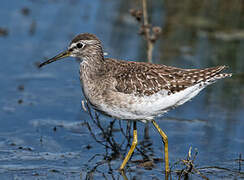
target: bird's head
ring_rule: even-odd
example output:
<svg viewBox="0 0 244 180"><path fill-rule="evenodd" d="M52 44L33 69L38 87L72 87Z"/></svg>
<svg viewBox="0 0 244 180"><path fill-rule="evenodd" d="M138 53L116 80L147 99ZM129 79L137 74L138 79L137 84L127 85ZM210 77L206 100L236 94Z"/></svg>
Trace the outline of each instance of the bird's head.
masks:
<svg viewBox="0 0 244 180"><path fill-rule="evenodd" d="M78 57L82 59L83 58L95 55L98 53L102 54L102 48L100 40L93 34L85 33L84 33L76 36L71 42L67 49L54 57L40 64L39 67L41 67L45 65L53 62L58 60L69 56L72 57Z"/></svg>

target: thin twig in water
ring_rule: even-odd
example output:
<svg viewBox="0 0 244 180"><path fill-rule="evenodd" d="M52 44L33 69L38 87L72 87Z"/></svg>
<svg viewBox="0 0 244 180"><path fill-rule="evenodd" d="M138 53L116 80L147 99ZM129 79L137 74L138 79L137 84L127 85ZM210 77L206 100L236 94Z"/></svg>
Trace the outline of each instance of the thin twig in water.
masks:
<svg viewBox="0 0 244 180"><path fill-rule="evenodd" d="M190 147L188 153L187 158L185 160L181 160L186 167L187 168L182 169L179 176L179 178L180 180L183 175L184 179L188 179L190 173L193 174L195 173L202 177L203 179L208 180L208 178L202 174L199 170L195 168L194 162L198 153L198 152L195 148L195 153L192 159L192 147Z"/></svg>
<svg viewBox="0 0 244 180"><path fill-rule="evenodd" d="M120 145L119 149L120 147L120 150L125 141L127 141L127 146L130 140L128 137L127 133L125 133L123 129L121 124L121 120L119 120L119 124L120 130L122 134L125 138L124 139ZM128 126L128 123L127 124Z"/></svg>
<svg viewBox="0 0 244 180"><path fill-rule="evenodd" d="M110 147L106 145L106 143L105 145L103 141L97 139L94 133L93 133L91 128L88 122L86 122L87 127L91 135L96 142L106 147L107 148L108 148Z"/></svg>
<svg viewBox="0 0 244 180"><path fill-rule="evenodd" d="M104 139L106 143L104 143L104 141L100 140L98 140L93 132L91 127L90 126L88 122L86 122L87 127L90 133L96 142L97 142L102 145L106 148L112 149L115 153L118 153L119 150L118 145L115 141L112 136L112 133L108 131L112 131L112 127L108 128L110 130L105 131L105 130L100 123L99 116L96 112L96 111L94 112L95 116L95 119L94 116L92 114L91 110L89 106L89 104L87 104L87 109L89 114L91 118L93 123L97 126L102 133L102 135ZM111 141L112 139L112 143ZM110 145L107 145L108 144Z"/></svg>

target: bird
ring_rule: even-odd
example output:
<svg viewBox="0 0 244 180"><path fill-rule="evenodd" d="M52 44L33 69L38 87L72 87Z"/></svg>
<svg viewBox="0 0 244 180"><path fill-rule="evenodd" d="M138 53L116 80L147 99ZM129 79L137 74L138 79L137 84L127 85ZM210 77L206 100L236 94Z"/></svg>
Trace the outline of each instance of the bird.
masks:
<svg viewBox="0 0 244 180"><path fill-rule="evenodd" d="M123 172L126 165L134 151L137 144L137 121L152 123L161 136L164 144L164 153L165 173L170 173L169 163L168 146L168 138L166 134L155 121L156 117L161 116L168 111L177 107L192 99L202 90L209 85L214 83L218 80L232 76L232 74L221 72L228 66L219 66L201 69L186 69L146 62L139 62L115 59L113 58L105 58L101 41L94 34L88 33L82 33L74 37L66 50L46 61L39 64L40 68L45 65L69 56L78 58L80 63L80 80L83 93L85 98L94 109L108 116L123 120L128 120L133 122L133 138L131 146L119 169Z"/></svg>

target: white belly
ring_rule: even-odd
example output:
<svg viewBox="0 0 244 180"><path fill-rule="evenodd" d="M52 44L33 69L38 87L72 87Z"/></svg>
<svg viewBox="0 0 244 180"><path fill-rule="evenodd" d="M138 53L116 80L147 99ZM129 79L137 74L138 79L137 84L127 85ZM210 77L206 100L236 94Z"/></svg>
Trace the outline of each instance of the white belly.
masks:
<svg viewBox="0 0 244 180"><path fill-rule="evenodd" d="M133 95L126 94L115 92L110 94L113 96L113 102L109 104L107 103L103 103L99 105L98 109L105 112L111 116L121 119L140 120L152 120L154 117L162 114L173 108L178 106L188 101L199 93L205 86L198 84L193 86L179 92L169 95L168 96L167 91L163 90L156 93L150 96L146 96L140 97Z"/></svg>

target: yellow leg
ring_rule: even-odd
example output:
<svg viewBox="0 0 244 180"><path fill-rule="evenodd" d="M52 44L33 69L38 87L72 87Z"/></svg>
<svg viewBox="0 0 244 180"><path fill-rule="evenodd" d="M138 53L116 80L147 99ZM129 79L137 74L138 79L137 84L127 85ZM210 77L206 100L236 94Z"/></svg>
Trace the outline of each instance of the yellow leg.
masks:
<svg viewBox="0 0 244 180"><path fill-rule="evenodd" d="M169 172L170 172L169 165L168 149L168 138L164 132L163 132L155 121L156 120L152 120L152 122L154 126L158 131L162 137L164 144L165 161L165 171L167 177Z"/></svg>
<svg viewBox="0 0 244 180"><path fill-rule="evenodd" d="M132 154L133 153L135 148L137 144L137 132L136 121L134 121L133 124L133 139L131 147L128 153L123 161L123 162L120 167L120 170L123 170L126 164L130 158Z"/></svg>

